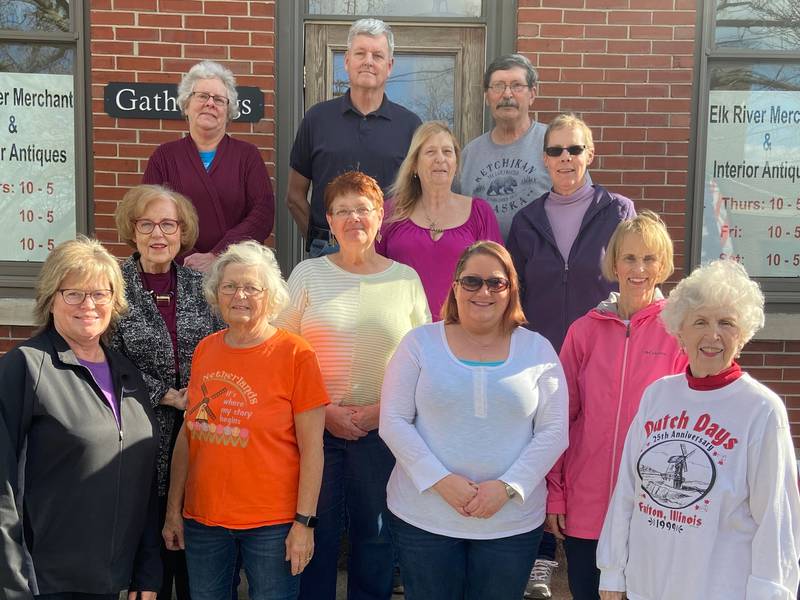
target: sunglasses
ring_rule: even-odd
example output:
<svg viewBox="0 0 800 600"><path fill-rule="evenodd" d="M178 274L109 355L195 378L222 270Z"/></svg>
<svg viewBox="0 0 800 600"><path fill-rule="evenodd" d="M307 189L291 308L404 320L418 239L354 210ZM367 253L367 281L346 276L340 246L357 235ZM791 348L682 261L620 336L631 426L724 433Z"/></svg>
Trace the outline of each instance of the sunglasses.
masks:
<svg viewBox="0 0 800 600"><path fill-rule="evenodd" d="M461 277L457 280L458 284L467 292L475 292L480 290L485 283L489 292L501 292L509 288L509 283L508 279L501 277L492 277L485 279L475 276L468 276L470 275Z"/></svg>
<svg viewBox="0 0 800 600"><path fill-rule="evenodd" d="M550 157L560 157L565 149L570 155L575 156L582 154L585 151L586 147L585 145L572 145L567 147L553 146L546 147L544 150L546 155Z"/></svg>

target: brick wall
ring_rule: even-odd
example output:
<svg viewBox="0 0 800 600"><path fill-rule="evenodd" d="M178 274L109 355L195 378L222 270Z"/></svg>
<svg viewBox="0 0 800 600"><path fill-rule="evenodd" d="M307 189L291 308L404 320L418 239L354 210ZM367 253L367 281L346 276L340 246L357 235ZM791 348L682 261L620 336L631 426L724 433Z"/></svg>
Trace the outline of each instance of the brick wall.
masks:
<svg viewBox="0 0 800 600"><path fill-rule="evenodd" d="M259 146L274 183L275 115L274 39L275 27L275 0L92 0L90 17L91 63L91 95L93 119L92 146L94 165L95 234L118 256L127 256L131 249L119 243L112 218L118 201L130 187L139 183L147 160L157 145L180 137L188 130L185 121L163 120L119 119L108 116L103 110L103 88L110 81L178 83L182 74L201 59L212 59L230 68L236 76L238 85L259 87L265 95L265 116L259 123L230 123L228 133Z"/></svg>
<svg viewBox="0 0 800 600"><path fill-rule="evenodd" d="M696 0L519 0L518 48L539 69L540 83L534 106L537 120L547 123L556 113L570 111L581 114L593 130L597 156L591 168L593 180L634 200L638 209L647 208L662 214L676 245L676 278L682 275L686 257L687 187L696 10ZM779 394L786 402L795 435L795 446L800 448L800 342L778 341L755 341L750 343L740 361L749 371Z"/></svg>
<svg viewBox="0 0 800 600"><path fill-rule="evenodd" d="M547 122L559 111L579 111L594 130L597 152L591 175L599 183L634 199L638 208L650 208L660 213L668 224L675 243L678 274L682 274L685 252L686 203L696 0L519 0L518 49L539 67L541 82L534 107L538 121ZM157 144L177 138L187 130L184 122L111 118L103 113L103 87L108 81L175 82L195 62L208 57L230 66L241 85L259 86L265 93L265 118L258 124L231 124L228 131L259 146L274 180L275 83L274 68L275 1L269 0L92 0L90 20L95 216L96 235L121 257L130 251L118 243L112 216L117 202L129 187L138 183L147 159ZM780 341L752 341L742 358L742 364L785 399L800 447L800 342ZM30 328L0 326L0 353L30 335Z"/></svg>

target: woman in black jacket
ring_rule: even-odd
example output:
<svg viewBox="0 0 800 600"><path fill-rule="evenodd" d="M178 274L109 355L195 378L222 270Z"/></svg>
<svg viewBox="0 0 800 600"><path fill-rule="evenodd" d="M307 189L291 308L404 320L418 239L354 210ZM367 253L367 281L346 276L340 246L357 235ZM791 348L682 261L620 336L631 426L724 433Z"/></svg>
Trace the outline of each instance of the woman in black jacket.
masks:
<svg viewBox="0 0 800 600"><path fill-rule="evenodd" d="M27 598L31 595L70 600L90 594L100 599L114 600L124 588L146 600L154 600L161 581L154 464L157 426L140 373L127 358L105 345L103 339L127 309L121 273L116 260L96 241L83 238L58 245L45 261L37 284L35 314L40 332L0 358L0 551L0 598Z"/></svg>
<svg viewBox="0 0 800 600"><path fill-rule="evenodd" d="M139 185L128 191L118 206L115 217L120 239L136 250L121 266L130 311L121 319L112 339L112 347L121 351L142 371L152 407L158 420L160 433L157 467L160 521L163 526L169 482L169 468L171 457L186 405L186 392L193 353L200 340L223 327L223 322L208 305L202 291L202 273L177 264L174 258L193 247L198 235L198 220L193 204L183 196L159 185ZM171 599L174 581L178 600L188 600L189 594L184 551L168 551L162 546L164 580L158 596Z"/></svg>

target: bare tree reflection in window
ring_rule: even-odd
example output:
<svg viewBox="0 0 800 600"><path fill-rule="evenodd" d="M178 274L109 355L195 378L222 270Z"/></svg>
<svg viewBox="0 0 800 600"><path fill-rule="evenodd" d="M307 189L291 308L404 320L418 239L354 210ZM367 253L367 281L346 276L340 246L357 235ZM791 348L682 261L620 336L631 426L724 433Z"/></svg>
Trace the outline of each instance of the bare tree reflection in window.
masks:
<svg viewBox="0 0 800 600"><path fill-rule="evenodd" d="M725 65L714 66L711 70L711 89L716 90L786 91L800 91L800 68L795 65L788 65L777 63L762 63L739 66Z"/></svg>
<svg viewBox="0 0 800 600"><path fill-rule="evenodd" d="M414 93L408 97L406 106L421 117L422 121L435 120L445 121L452 128L454 124L454 95L453 66L442 68L422 69L401 75L394 80L395 83L400 83L407 79L413 84Z"/></svg>
<svg viewBox="0 0 800 600"><path fill-rule="evenodd" d="M50 46L34 44L0 44L0 72L64 74L72 74L75 55L74 48Z"/></svg>
<svg viewBox="0 0 800 600"><path fill-rule="evenodd" d="M70 0L1 0L0 5L0 29L23 31L69 31Z"/></svg>
<svg viewBox="0 0 800 600"><path fill-rule="evenodd" d="M314 14L358 15L366 15L385 14L386 10L386 0L311 0L309 3L309 13Z"/></svg>
<svg viewBox="0 0 800 600"><path fill-rule="evenodd" d="M721 47L737 47L781 50L800 49L800 3L796 0L717 0L716 19L716 44Z"/></svg>
<svg viewBox="0 0 800 600"><path fill-rule="evenodd" d="M348 15L365 17L370 16L382 16L386 17L397 16L454 17L481 17L482 9L481 0L309 0L308 5L309 14Z"/></svg>

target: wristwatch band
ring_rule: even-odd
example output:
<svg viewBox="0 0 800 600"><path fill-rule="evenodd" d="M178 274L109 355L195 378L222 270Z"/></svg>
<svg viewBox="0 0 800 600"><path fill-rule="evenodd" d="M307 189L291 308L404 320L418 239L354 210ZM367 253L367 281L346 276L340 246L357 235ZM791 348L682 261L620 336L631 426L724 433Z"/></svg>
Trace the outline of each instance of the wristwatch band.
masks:
<svg viewBox="0 0 800 600"><path fill-rule="evenodd" d="M312 529L316 527L318 523L318 518L315 516L309 516L298 513L296 513L294 520L299 523L307 527Z"/></svg>
<svg viewBox="0 0 800 600"><path fill-rule="evenodd" d="M505 482L501 480L501 483L504 485L506 493L509 499L510 499L515 497L517 493L516 491L512 486Z"/></svg>

